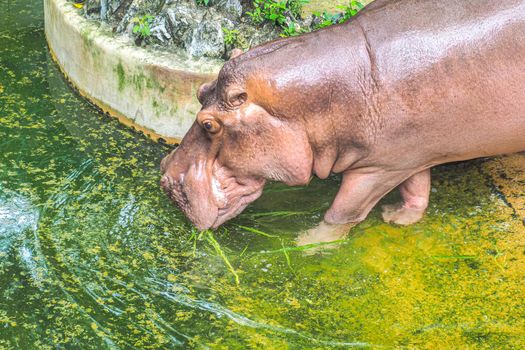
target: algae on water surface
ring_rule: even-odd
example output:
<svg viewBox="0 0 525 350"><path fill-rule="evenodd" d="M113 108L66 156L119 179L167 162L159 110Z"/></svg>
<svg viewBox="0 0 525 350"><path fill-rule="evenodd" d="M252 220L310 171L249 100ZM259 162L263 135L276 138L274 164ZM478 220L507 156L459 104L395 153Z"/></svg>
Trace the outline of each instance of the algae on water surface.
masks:
<svg viewBox="0 0 525 350"><path fill-rule="evenodd" d="M506 204L487 174L496 161L476 161L440 167L433 171L434 181L429 213L422 222L406 228L381 223L377 209L337 248L310 255L292 248L298 232L316 224L337 190L339 179L315 180L307 187L296 189L273 183L246 212L213 235L221 251L207 239L196 240L196 233L160 191L158 164L167 149L136 135L95 111L68 88L48 55L42 28L42 4L19 0L0 4L0 16L5 24L0 31L0 324L0 348L14 349L89 348L217 348L232 349L265 348L316 349L378 346L420 348L525 348L525 284L525 230L520 217ZM509 181L498 188L512 187L512 193L524 192ZM239 279L239 285L221 255L225 256ZM385 202L397 199L394 193Z"/></svg>

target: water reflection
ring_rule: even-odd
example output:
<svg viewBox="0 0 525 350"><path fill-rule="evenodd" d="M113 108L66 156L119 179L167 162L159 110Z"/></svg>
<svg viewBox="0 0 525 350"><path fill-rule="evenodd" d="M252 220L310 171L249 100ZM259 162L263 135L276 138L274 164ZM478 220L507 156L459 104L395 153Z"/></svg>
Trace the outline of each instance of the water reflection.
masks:
<svg viewBox="0 0 525 350"><path fill-rule="evenodd" d="M15 254L22 265L31 275L32 283L40 285L46 271L42 255L39 248L38 236L36 234L39 218L39 212L26 197L4 189L0 186L0 266L6 264L8 255Z"/></svg>
<svg viewBox="0 0 525 350"><path fill-rule="evenodd" d="M33 207L30 201L21 195L7 191L0 187L0 243L0 252L4 253L4 254L8 252L13 242L27 230L36 231L38 222L39 214L37 209Z"/></svg>

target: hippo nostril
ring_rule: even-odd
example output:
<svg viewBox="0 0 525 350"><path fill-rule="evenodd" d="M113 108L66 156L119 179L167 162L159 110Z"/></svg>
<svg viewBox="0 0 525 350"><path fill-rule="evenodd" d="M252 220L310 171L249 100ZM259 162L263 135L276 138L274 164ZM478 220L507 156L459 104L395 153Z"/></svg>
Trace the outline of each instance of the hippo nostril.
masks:
<svg viewBox="0 0 525 350"><path fill-rule="evenodd" d="M172 187L172 182L169 176L167 175L163 175L160 181L160 185L164 188L169 189Z"/></svg>

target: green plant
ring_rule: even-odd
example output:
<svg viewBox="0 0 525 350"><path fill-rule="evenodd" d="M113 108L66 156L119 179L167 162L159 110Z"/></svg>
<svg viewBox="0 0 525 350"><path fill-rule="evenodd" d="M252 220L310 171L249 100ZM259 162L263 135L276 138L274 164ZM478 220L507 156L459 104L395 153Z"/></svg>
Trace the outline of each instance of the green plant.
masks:
<svg viewBox="0 0 525 350"><path fill-rule="evenodd" d="M192 234L189 240L192 242L193 248L193 255L195 258L197 247L197 242L205 241L213 247L217 254L223 261L226 266L233 276L236 284L239 285L240 281L238 274L229 260L219 243L215 238L212 230L205 230L198 232L193 228ZM227 233L227 230L223 231L223 232Z"/></svg>
<svg viewBox="0 0 525 350"><path fill-rule="evenodd" d="M224 42L228 50L229 49L238 48L244 50L248 49L249 45L245 37L241 34L239 30L235 29L230 29L226 28L222 28L224 35Z"/></svg>
<svg viewBox="0 0 525 350"><path fill-rule="evenodd" d="M252 12L247 12L247 15L251 17L252 21L256 24L259 24L267 20L279 26L285 27L287 17L291 17L294 20L300 17L300 12L303 5L309 2L309 0L254 0L252 4L254 8Z"/></svg>
<svg viewBox="0 0 525 350"><path fill-rule="evenodd" d="M208 6L210 4L210 0L196 0L196 4L199 5Z"/></svg>
<svg viewBox="0 0 525 350"><path fill-rule="evenodd" d="M303 32L295 21L301 16L301 10L303 5L309 2L309 0L253 0L253 11L247 13L255 24L259 24L268 21L282 28L280 36L284 37L295 36Z"/></svg>
<svg viewBox="0 0 525 350"><path fill-rule="evenodd" d="M136 17L135 17L130 21L135 24L133 28L133 33L141 39L145 39L151 35L151 25L153 21L154 17L150 15L145 15L141 17L140 18Z"/></svg>
<svg viewBox="0 0 525 350"><path fill-rule="evenodd" d="M348 5L341 6L337 6L338 9L343 11L341 13L331 14L325 11L323 14L318 13L314 13L314 16L321 18L321 22L315 26L315 29L319 29L335 24L344 23L350 18L356 15L364 6L360 1L351 0Z"/></svg>
<svg viewBox="0 0 525 350"><path fill-rule="evenodd" d="M282 27L282 31L280 35L281 37L285 37L296 36L302 33L303 32L297 24L293 22L290 22L287 27Z"/></svg>
<svg viewBox="0 0 525 350"><path fill-rule="evenodd" d="M260 7L254 7L254 10L251 12L246 12L247 15L251 18L253 23L258 24L262 23L264 20L264 16Z"/></svg>
<svg viewBox="0 0 525 350"><path fill-rule="evenodd" d="M288 7L290 11L294 18L296 18L300 17L302 9L303 6L309 3L309 0L290 0L292 1L288 1Z"/></svg>
<svg viewBox="0 0 525 350"><path fill-rule="evenodd" d="M349 19L350 18L356 15L364 6L360 1L356 1L352 0L348 5L342 6L337 6L338 9L343 10L343 15L342 19L339 20L339 23L343 23Z"/></svg>
<svg viewBox="0 0 525 350"><path fill-rule="evenodd" d="M222 28L224 35L224 43L229 46L234 46L238 43L239 39L239 34L240 34L239 30L235 29L229 30L231 29L226 28Z"/></svg>
<svg viewBox="0 0 525 350"><path fill-rule="evenodd" d="M314 29L318 29L330 26L334 24L339 23L339 19L341 18L341 14L331 14L325 11L322 14L318 12L314 13L314 17L315 16L321 19L321 22L316 25Z"/></svg>

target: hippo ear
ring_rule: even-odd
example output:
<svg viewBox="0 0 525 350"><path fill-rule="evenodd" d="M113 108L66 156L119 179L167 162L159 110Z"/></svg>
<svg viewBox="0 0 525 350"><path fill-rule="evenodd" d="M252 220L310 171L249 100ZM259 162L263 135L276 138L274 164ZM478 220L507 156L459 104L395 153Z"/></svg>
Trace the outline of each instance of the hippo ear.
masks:
<svg viewBox="0 0 525 350"><path fill-rule="evenodd" d="M230 60L235 58L243 54L244 53L243 50L242 50L238 48L234 48L231 53L230 58Z"/></svg>
<svg viewBox="0 0 525 350"><path fill-rule="evenodd" d="M205 83L200 86L197 92L197 97L200 103L203 104L206 98L216 85L216 81L212 81L214 82Z"/></svg>
<svg viewBox="0 0 525 350"><path fill-rule="evenodd" d="M237 107L245 103L248 97L247 93L244 90L237 87L230 87L226 92L226 100L228 104L229 105L233 107Z"/></svg>

